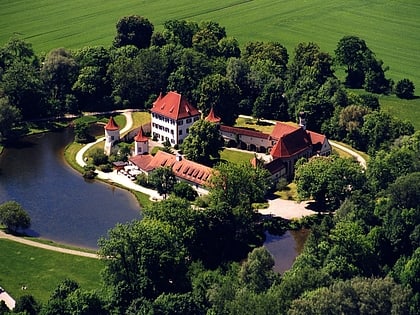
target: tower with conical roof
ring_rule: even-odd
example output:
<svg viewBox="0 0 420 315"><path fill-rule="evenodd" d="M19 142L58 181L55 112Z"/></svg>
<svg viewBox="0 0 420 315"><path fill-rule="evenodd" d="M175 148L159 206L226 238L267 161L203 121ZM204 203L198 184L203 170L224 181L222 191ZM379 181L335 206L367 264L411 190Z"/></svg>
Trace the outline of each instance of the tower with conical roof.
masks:
<svg viewBox="0 0 420 315"><path fill-rule="evenodd" d="M213 106L212 106L209 113L205 118L205 120L216 124L220 124L221 120L221 118L217 116L216 115L214 112Z"/></svg>
<svg viewBox="0 0 420 315"><path fill-rule="evenodd" d="M105 139L104 152L106 155L110 155L112 151L113 146L115 142L120 140L120 129L113 118L111 116L108 122L105 126L104 128L105 134Z"/></svg>
<svg viewBox="0 0 420 315"><path fill-rule="evenodd" d="M135 146L134 151L134 155L139 155L148 153L148 139L145 135L144 137L143 128L142 130L141 126L137 134L134 138L134 144Z"/></svg>

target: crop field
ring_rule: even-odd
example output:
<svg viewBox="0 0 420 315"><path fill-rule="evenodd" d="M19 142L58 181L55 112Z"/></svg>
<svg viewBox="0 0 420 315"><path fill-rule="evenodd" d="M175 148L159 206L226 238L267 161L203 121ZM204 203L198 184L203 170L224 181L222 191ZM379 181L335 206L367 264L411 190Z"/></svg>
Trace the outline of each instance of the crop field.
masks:
<svg viewBox="0 0 420 315"><path fill-rule="evenodd" d="M278 41L287 47L289 54L293 55L294 47L300 42L316 42L323 50L332 54L339 39L346 35L355 35L365 40L369 48L390 68L387 75L395 81L408 77L420 89L420 67L417 62L420 51L420 0L328 0L227 0L223 1L215 0L202 1L182 0L173 1L163 0L146 1L142 0L123 0L119 1L101 0L75 0L69 1L39 0L35 1L27 0L14 1L0 0L0 45L3 45L14 33L32 44L37 53L45 53L54 48L63 47L70 49L96 45L110 46L115 35L115 25L120 18L127 15L135 14L147 17L154 25L156 30L162 30L164 21L172 19L184 19L198 22L206 20L213 20L225 27L228 35L237 38L241 46L250 41ZM405 114L413 120L420 120L419 109ZM420 100L414 100L407 108L419 108Z"/></svg>

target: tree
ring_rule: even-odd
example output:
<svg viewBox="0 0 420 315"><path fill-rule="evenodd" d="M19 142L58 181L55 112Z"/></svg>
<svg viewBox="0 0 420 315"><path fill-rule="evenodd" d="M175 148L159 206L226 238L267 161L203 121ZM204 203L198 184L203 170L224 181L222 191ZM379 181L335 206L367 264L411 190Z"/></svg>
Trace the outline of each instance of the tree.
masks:
<svg viewBox="0 0 420 315"><path fill-rule="evenodd" d="M14 201L9 201L0 205L0 222L6 226L7 230L12 231L10 232L15 232L19 229L26 229L30 227L31 223L30 217L27 212L23 209L21 205Z"/></svg>
<svg viewBox="0 0 420 315"><path fill-rule="evenodd" d="M362 168L357 162L347 159L331 156L333 157L313 157L306 163L302 160L296 165L295 180L299 196L303 199L312 198L321 205L331 209L336 209L353 191L362 189L365 184L365 176Z"/></svg>
<svg viewBox="0 0 420 315"><path fill-rule="evenodd" d="M211 200L216 204L221 203L225 203L233 208L239 206L250 207L253 202L258 202L262 201L270 186L269 174L266 169L258 167L254 167L250 164L219 163L214 169L213 175L211 176L209 186Z"/></svg>
<svg viewBox="0 0 420 315"><path fill-rule="evenodd" d="M194 201L198 195L197 191L192 188L192 186L187 183L183 181L179 181L181 182L177 182L174 186L173 193L176 197L183 198L189 201Z"/></svg>
<svg viewBox="0 0 420 315"><path fill-rule="evenodd" d="M228 125L233 125L238 115L238 105L240 92L238 86L220 74L214 74L206 77L202 80L199 89L199 98L198 107L203 111L206 116L212 107L217 114L220 115L222 122Z"/></svg>
<svg viewBox="0 0 420 315"><path fill-rule="evenodd" d="M167 195L171 193L173 190L174 186L176 182L176 179L171 167L159 167L155 169L149 174L149 183L150 183L155 187L159 194L164 196L164 199L166 199Z"/></svg>
<svg viewBox="0 0 420 315"><path fill-rule="evenodd" d="M76 122L74 125L75 140L74 141L81 143L87 143L91 141L93 137L89 134L89 125L87 122L81 121L80 122Z"/></svg>
<svg viewBox="0 0 420 315"><path fill-rule="evenodd" d="M33 65L23 61L16 61L8 66L7 70L3 73L2 80L0 83L0 87L8 98L11 104L15 106L21 111L22 115L25 119L32 118L37 118L46 113L42 107L43 103L42 88L39 72L39 68L37 68Z"/></svg>
<svg viewBox="0 0 420 315"><path fill-rule="evenodd" d="M115 47L120 47L128 45L133 45L140 49L149 47L154 28L153 24L146 18L136 15L132 15L121 18L118 22L116 26L117 32L113 43Z"/></svg>
<svg viewBox="0 0 420 315"><path fill-rule="evenodd" d="M169 42L180 44L184 47L188 48L192 47L192 39L194 35L198 30L198 23L182 20L169 20L164 22L165 33L165 37L167 37Z"/></svg>
<svg viewBox="0 0 420 315"><path fill-rule="evenodd" d="M21 118L20 111L14 106L10 104L9 100L5 97L1 97L0 100L0 142L12 134L13 129L19 122Z"/></svg>
<svg viewBox="0 0 420 315"><path fill-rule="evenodd" d="M105 263L103 274L104 281L111 300L111 305L120 314L137 298L153 299L163 293L178 292L185 289L185 282L187 257L185 257L185 250L182 240L178 236L173 225L157 220L144 218L140 221L136 220L126 224L118 224L108 232L108 236L99 240L99 252Z"/></svg>
<svg viewBox="0 0 420 315"><path fill-rule="evenodd" d="M345 36L340 39L335 50L335 55L337 64L344 66L346 66L346 71L347 75L346 80L346 85L352 88L359 88L363 85L365 78L364 68L365 60L373 54L367 46L365 41L361 39L356 36Z"/></svg>
<svg viewBox="0 0 420 315"><path fill-rule="evenodd" d="M415 87L413 82L406 78L402 79L403 80L398 81L395 87L395 93L397 97L404 99L412 99L414 96Z"/></svg>
<svg viewBox="0 0 420 315"><path fill-rule="evenodd" d="M410 290L396 283L389 278L381 279L376 279L356 278L348 281L338 281L328 287L323 287L306 293L301 297L293 302L288 314L292 315L303 314L313 315L318 314L358 314L362 315L379 314L410 314L409 308L411 295Z"/></svg>
<svg viewBox="0 0 420 315"><path fill-rule="evenodd" d="M245 45L245 49L243 54L243 58L250 64L254 63L258 60L269 60L281 68L279 72L278 76L284 79L286 75L287 66L288 60L288 56L287 49L283 45L278 42L266 42L268 43L260 42L251 42Z"/></svg>
<svg viewBox="0 0 420 315"><path fill-rule="evenodd" d="M108 73L112 83L112 95L114 98L114 102L123 107L130 107L145 108L145 104L151 94L155 93L161 89L161 87L166 85L166 81L167 75L165 71L167 64L166 57L161 54L155 49L142 49L133 57L122 55L117 57L108 68Z"/></svg>
<svg viewBox="0 0 420 315"><path fill-rule="evenodd" d="M15 307L13 310L16 313L28 315L36 315L40 312L41 307L32 295L22 295L17 299Z"/></svg>
<svg viewBox="0 0 420 315"><path fill-rule="evenodd" d="M265 291L271 287L279 278L273 270L274 264L274 259L265 247L258 247L248 254L248 258L242 265L239 274L239 279L243 286L256 293L260 293Z"/></svg>
<svg viewBox="0 0 420 315"><path fill-rule="evenodd" d="M182 151L186 156L189 159L196 162L209 165L211 161L211 158L219 158L219 152L224 142L221 140L217 125L202 119L196 122L190 127L188 136L184 140L181 146Z"/></svg>
<svg viewBox="0 0 420 315"><path fill-rule="evenodd" d="M73 109L66 107L66 99L70 93L72 95L72 88L77 78L79 69L77 63L73 57L72 53L63 48L59 48L53 50L47 54L45 61L42 66L41 71L41 77L44 84L46 94L49 105L48 112L51 115L62 115Z"/></svg>

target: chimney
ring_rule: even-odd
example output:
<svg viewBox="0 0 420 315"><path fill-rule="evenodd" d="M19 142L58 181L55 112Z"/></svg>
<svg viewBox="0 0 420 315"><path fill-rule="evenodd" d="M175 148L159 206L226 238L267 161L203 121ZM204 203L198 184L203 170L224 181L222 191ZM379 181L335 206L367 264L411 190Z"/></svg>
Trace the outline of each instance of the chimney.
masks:
<svg viewBox="0 0 420 315"><path fill-rule="evenodd" d="M299 112L299 126L304 130L306 130L306 113L304 111L300 111L302 112Z"/></svg>

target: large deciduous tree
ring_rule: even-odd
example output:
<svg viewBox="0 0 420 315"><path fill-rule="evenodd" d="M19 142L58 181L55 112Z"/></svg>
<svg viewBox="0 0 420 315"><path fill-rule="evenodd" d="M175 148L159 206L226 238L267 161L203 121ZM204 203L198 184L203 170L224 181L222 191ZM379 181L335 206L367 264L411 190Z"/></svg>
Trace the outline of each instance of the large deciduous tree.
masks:
<svg viewBox="0 0 420 315"><path fill-rule="evenodd" d="M117 33L114 40L114 47L120 47L129 45L133 45L140 49L149 47L154 28L153 24L146 18L136 15L132 15L121 18L116 25Z"/></svg>
<svg viewBox="0 0 420 315"><path fill-rule="evenodd" d="M20 229L25 229L29 228L31 224L31 220L27 212L23 208L20 204L14 201L9 201L0 205L0 223L4 224L9 231L14 232Z"/></svg>
<svg viewBox="0 0 420 315"><path fill-rule="evenodd" d="M223 202L233 208L239 206L250 207L253 202L259 202L263 200L265 195L270 187L269 175L266 169L258 167L254 167L250 164L219 163L214 169L214 172L210 180L209 186L210 192L210 198L217 204Z"/></svg>
<svg viewBox="0 0 420 315"><path fill-rule="evenodd" d="M330 209L336 209L354 190L358 190L363 188L365 184L365 176L362 168L358 163L351 160L332 156L334 157L313 157L306 163L302 161L296 165L295 179L300 198L305 199L311 198Z"/></svg>
<svg viewBox="0 0 420 315"><path fill-rule="evenodd" d="M206 115L213 106L214 111L219 115L223 123L230 125L234 124L238 115L238 105L240 93L238 86L220 74L213 74L215 75L210 75L203 79L199 87L199 99L198 106Z"/></svg>
<svg viewBox="0 0 420 315"><path fill-rule="evenodd" d="M217 125L202 119L197 121L190 127L188 136L184 140L181 146L182 151L188 159L207 165L211 162L211 158L219 158L219 152L224 142L221 140Z"/></svg>
<svg viewBox="0 0 420 315"><path fill-rule="evenodd" d="M339 65L346 66L346 71L347 75L346 80L346 85L352 88L359 88L363 86L364 80L364 66L365 60L371 56L372 54L365 41L356 36L345 36L340 39L335 50L336 61Z"/></svg>
<svg viewBox="0 0 420 315"><path fill-rule="evenodd" d="M72 87L77 79L79 68L71 52L63 48L53 49L47 56L41 70L41 78L42 78L47 96L49 115L62 115L70 111L75 111L73 104L69 104L67 101L72 93Z"/></svg>
<svg viewBox="0 0 420 315"><path fill-rule="evenodd" d="M185 283L186 266L187 260L185 248L173 225L157 220L146 218L140 221L136 221L126 224L118 224L108 232L108 237L99 239L99 252L105 263L103 275L106 286L110 293L112 306L121 313L134 301L139 298L148 299L153 299L163 293L176 292L184 287Z"/></svg>
<svg viewBox="0 0 420 315"><path fill-rule="evenodd" d="M154 169L149 175L149 182L153 185L160 195L163 195L166 200L166 196L172 192L175 184L176 183L176 179L171 167L161 167Z"/></svg>

